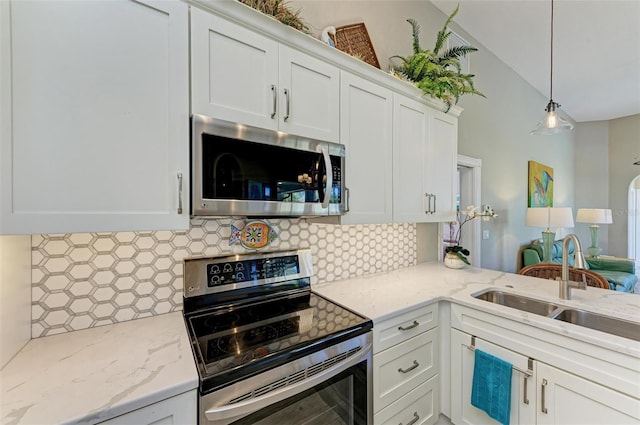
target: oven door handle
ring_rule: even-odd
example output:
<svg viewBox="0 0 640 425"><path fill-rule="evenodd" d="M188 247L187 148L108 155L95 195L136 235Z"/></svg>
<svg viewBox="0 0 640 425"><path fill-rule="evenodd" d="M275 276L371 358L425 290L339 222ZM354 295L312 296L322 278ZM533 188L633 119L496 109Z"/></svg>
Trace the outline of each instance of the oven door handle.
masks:
<svg viewBox="0 0 640 425"><path fill-rule="evenodd" d="M204 412L205 417L212 425L229 423L249 415L270 405L278 402L305 391L319 384L358 363L364 358L371 354L371 344L366 344L358 353L347 359L311 377L292 385L280 388L262 396L245 401L229 405L220 406L209 409Z"/></svg>

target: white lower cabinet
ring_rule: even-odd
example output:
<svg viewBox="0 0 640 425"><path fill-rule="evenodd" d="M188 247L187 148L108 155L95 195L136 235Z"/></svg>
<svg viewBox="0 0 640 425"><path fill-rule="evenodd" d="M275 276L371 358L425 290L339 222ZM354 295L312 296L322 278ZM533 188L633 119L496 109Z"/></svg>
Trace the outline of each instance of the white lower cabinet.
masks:
<svg viewBox="0 0 640 425"><path fill-rule="evenodd" d="M438 392L439 350L437 324L437 303L394 317L374 325L373 390L374 424L394 423L411 424L432 424L436 422L440 413Z"/></svg>
<svg viewBox="0 0 640 425"><path fill-rule="evenodd" d="M537 362L538 373L538 395L537 424L578 424L582 425L623 424L640 424L640 401L599 384L546 364Z"/></svg>
<svg viewBox="0 0 640 425"><path fill-rule="evenodd" d="M506 319L457 305L452 305L451 354L451 421L455 424L493 424L497 423L484 412L470 405L475 353L468 347L474 347L513 364L510 424L523 424L593 425L614 424L640 424L640 397L637 360L620 353L602 349Z"/></svg>
<svg viewBox="0 0 640 425"><path fill-rule="evenodd" d="M197 423L197 390L192 390L133 411L100 423L103 425L192 425Z"/></svg>
<svg viewBox="0 0 640 425"><path fill-rule="evenodd" d="M475 354L472 348L471 335L452 329L451 334L451 421L456 424L499 424L482 410L471 405L471 397ZM511 389L511 407L510 424L535 424L535 383L534 370L531 377L524 373L514 370L512 374ZM529 361L527 357L475 337L474 347L509 362L522 371L527 371Z"/></svg>

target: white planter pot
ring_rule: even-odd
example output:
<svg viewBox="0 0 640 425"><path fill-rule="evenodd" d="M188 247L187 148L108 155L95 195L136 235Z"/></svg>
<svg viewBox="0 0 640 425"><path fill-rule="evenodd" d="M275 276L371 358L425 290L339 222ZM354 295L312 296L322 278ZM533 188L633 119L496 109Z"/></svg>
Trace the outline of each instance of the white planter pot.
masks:
<svg viewBox="0 0 640 425"><path fill-rule="evenodd" d="M464 268L466 264L455 254L453 253L446 253L444 259L444 265L449 268L455 269L459 269Z"/></svg>

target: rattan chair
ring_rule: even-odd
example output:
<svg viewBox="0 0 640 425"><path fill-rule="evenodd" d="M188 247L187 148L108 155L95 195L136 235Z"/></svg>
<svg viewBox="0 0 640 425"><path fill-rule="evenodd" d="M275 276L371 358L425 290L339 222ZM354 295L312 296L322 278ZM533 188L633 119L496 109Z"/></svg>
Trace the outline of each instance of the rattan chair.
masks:
<svg viewBox="0 0 640 425"><path fill-rule="evenodd" d="M551 263L543 263L527 266L521 269L517 274L547 279L556 280L556 278L560 278L562 274L562 265ZM569 279L573 281L584 282L589 286L606 289L610 289L610 286L607 280L602 276L594 272L584 269L576 269L572 267L569 267Z"/></svg>

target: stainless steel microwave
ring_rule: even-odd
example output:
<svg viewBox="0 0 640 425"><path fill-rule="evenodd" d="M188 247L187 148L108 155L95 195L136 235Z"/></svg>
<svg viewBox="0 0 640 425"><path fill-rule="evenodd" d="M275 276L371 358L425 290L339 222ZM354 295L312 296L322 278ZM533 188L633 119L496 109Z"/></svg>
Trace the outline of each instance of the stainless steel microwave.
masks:
<svg viewBox="0 0 640 425"><path fill-rule="evenodd" d="M191 212L193 216L281 216L285 217L342 215L345 211L346 197L344 182L345 168L345 145L338 144L252 127L194 114L192 118L191 174L192 182Z"/></svg>

